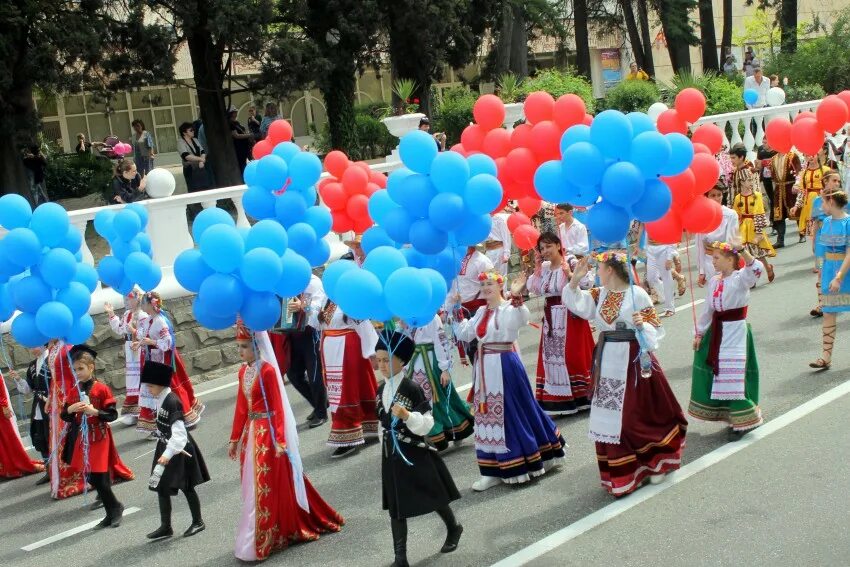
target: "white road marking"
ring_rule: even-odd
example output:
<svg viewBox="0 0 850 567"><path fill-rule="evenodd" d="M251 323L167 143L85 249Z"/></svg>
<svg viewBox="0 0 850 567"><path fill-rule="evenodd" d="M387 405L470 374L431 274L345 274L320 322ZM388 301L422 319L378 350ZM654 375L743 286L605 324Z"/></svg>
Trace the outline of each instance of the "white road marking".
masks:
<svg viewBox="0 0 850 567"><path fill-rule="evenodd" d="M676 307L675 311L678 312L683 310L688 309L694 306L701 304L705 302L705 301L704 297L703 299L698 299L692 302Z"/></svg>
<svg viewBox="0 0 850 567"><path fill-rule="evenodd" d="M818 409L850 393L850 380L789 411L747 434L738 441L724 445L688 464L668 475L668 479L660 484L645 486L622 500L617 500L589 515L536 542L491 566L492 567L515 567L527 564L564 544L597 527L717 463L727 458L808 415Z"/></svg>
<svg viewBox="0 0 850 567"><path fill-rule="evenodd" d="M29 552L41 548L91 529L99 523L102 519L97 519L80 526L73 528L25 546L20 549ZM124 517L140 511L141 509L137 507L129 507L123 513Z"/></svg>

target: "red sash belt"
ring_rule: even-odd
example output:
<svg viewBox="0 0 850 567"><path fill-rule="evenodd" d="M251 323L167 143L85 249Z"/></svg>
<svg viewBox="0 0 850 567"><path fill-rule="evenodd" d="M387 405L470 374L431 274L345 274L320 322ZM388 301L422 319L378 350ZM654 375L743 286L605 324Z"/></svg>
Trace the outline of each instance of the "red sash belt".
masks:
<svg viewBox="0 0 850 567"><path fill-rule="evenodd" d="M712 334L706 361L707 366L715 370L718 366L719 352L723 336L723 322L727 322L745 320L747 315L747 307L733 309L724 311L714 311L712 318Z"/></svg>
<svg viewBox="0 0 850 567"><path fill-rule="evenodd" d="M476 298L466 302L461 302L462 312L462 319L471 319L479 308L484 306L487 304L486 300L480 298Z"/></svg>
<svg viewBox="0 0 850 567"><path fill-rule="evenodd" d="M489 343L479 343L479 354L476 361L479 365L479 385L480 389L478 409L479 413L485 413L489 410L486 401L487 397L486 378L485 374L484 355L489 354L499 354L513 351L514 347L513 343L500 343L493 342Z"/></svg>

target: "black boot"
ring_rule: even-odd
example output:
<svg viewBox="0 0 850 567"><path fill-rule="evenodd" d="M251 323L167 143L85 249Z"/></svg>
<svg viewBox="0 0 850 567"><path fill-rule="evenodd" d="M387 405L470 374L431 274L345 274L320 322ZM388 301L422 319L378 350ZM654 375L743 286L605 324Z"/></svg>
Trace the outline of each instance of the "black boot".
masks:
<svg viewBox="0 0 850 567"><path fill-rule="evenodd" d="M446 507L436 511L446 525L447 531L447 535L443 546L440 551L442 553L450 553L456 550L461 536L463 532L463 526L457 522L453 513L450 507Z"/></svg>
<svg viewBox="0 0 850 567"><path fill-rule="evenodd" d="M193 521L193 522L190 526L183 534L184 537L190 537L197 534L205 529L205 523L202 521L196 521L198 522Z"/></svg>
<svg viewBox="0 0 850 567"><path fill-rule="evenodd" d="M124 509L125 509L123 505L119 503L117 507L113 508L110 515L111 517L111 527L115 528L120 527L123 516Z"/></svg>
<svg viewBox="0 0 850 567"><path fill-rule="evenodd" d="M173 531L171 525L171 511L172 511L170 495L167 493L158 493L158 500L161 519L161 524L159 528L145 536L149 539L158 539L173 536Z"/></svg>
<svg viewBox="0 0 850 567"><path fill-rule="evenodd" d="M149 539L158 539L173 536L173 531L170 525L161 525L158 529L150 533L145 536Z"/></svg>
<svg viewBox="0 0 850 567"><path fill-rule="evenodd" d="M407 533L407 523L405 519L396 520L398 519L391 518L391 525L393 537L395 559L392 567L410 567L406 555Z"/></svg>

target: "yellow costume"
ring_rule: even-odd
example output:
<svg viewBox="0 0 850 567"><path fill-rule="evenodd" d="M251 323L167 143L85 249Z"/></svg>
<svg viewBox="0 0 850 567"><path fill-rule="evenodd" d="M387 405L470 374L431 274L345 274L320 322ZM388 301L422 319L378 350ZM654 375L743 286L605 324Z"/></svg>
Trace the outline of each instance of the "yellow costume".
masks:
<svg viewBox="0 0 850 567"><path fill-rule="evenodd" d="M799 191L797 196L796 205L799 211L798 229L801 236L809 234L812 235L811 228L811 219L812 207L814 199L819 196L823 187L822 180L823 175L831 169L826 166L820 166L813 169L809 168L803 170L798 182Z"/></svg>
<svg viewBox="0 0 850 567"><path fill-rule="evenodd" d="M636 80L649 81L650 79L649 75L643 70L639 70L635 72L631 72L626 75L626 80Z"/></svg>
<svg viewBox="0 0 850 567"><path fill-rule="evenodd" d="M771 243L764 233L764 230L768 224L764 206L762 194L758 192L754 192L748 195L739 194L735 196L732 209L738 214L740 235L743 243L755 258L774 257L776 253Z"/></svg>

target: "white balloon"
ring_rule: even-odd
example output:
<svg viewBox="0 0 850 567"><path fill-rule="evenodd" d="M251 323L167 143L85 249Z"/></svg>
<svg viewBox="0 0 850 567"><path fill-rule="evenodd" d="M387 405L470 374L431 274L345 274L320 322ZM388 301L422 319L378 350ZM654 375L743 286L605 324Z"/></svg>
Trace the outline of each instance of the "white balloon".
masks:
<svg viewBox="0 0 850 567"><path fill-rule="evenodd" d="M162 168L155 168L149 172L146 178L146 192L152 198L162 198L171 196L176 188L176 181L173 175L169 170Z"/></svg>
<svg viewBox="0 0 850 567"><path fill-rule="evenodd" d="M786 95L783 89L779 87L771 87L766 95L766 101L769 106L779 106L784 104L786 97Z"/></svg>
<svg viewBox="0 0 850 567"><path fill-rule="evenodd" d="M661 102L657 102L652 104L649 108L647 112L648 116L655 122L662 113L668 110L668 106Z"/></svg>

